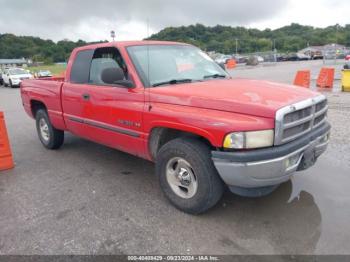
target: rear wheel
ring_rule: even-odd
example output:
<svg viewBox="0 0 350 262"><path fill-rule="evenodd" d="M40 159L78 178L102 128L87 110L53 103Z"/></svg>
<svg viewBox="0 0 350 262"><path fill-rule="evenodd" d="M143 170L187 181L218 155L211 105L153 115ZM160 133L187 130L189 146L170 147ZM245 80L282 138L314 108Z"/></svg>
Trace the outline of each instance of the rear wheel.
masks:
<svg viewBox="0 0 350 262"><path fill-rule="evenodd" d="M165 195L174 206L187 213L194 214L199 214L204 212L211 208L221 199L224 189L224 184L219 176L211 159L211 155L209 147L197 140L193 139L188 139L180 138L171 141L164 145L157 154L156 170L160 183L162 189Z"/></svg>
<svg viewBox="0 0 350 262"><path fill-rule="evenodd" d="M56 129L57 128L53 127L50 121L46 110L42 109L39 109L36 113L36 122L37 132L40 140L43 145L48 149L53 149L51 150L57 149L61 147L64 141L64 131Z"/></svg>

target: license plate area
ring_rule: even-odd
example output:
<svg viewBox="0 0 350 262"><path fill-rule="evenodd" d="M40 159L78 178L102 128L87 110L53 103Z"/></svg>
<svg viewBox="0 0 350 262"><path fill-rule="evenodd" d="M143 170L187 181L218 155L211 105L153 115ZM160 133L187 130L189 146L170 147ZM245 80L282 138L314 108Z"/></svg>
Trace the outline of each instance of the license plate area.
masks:
<svg viewBox="0 0 350 262"><path fill-rule="evenodd" d="M298 171L301 171L313 166L315 163L317 159L316 154L316 149L317 141L315 141L304 151L302 159L300 164L298 168Z"/></svg>

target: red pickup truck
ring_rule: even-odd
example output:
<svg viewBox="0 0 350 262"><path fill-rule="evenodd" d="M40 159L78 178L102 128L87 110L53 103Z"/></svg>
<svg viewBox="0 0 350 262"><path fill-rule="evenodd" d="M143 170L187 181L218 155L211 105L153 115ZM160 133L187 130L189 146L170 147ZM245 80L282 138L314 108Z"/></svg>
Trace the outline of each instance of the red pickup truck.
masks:
<svg viewBox="0 0 350 262"><path fill-rule="evenodd" d="M68 131L76 135L155 162L157 175L163 192L173 205L187 213L196 214L206 211L220 200L226 185L233 193L253 197L269 194L280 184L289 180L292 175L313 165L318 157L325 151L329 140L330 126L327 121L328 104L324 95L303 88L264 81L233 79L204 53L196 47L183 43L148 41L117 42L86 46L75 49L71 55L64 78L25 80L21 85L21 94L25 111L35 119L40 142L48 149L59 149L64 142L64 132Z"/></svg>

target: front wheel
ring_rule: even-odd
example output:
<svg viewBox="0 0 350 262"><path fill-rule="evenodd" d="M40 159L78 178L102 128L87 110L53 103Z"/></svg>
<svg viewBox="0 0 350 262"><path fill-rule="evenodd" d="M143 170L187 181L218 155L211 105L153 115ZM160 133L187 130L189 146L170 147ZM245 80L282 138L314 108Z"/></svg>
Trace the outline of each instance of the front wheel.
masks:
<svg viewBox="0 0 350 262"><path fill-rule="evenodd" d="M37 131L39 138L41 142L47 149L51 149L52 150L57 149L61 147L64 141L64 131L59 130L52 126L48 115L46 110L42 109L39 109L36 113L36 123Z"/></svg>
<svg viewBox="0 0 350 262"><path fill-rule="evenodd" d="M157 154L156 167L156 172L160 182L161 187L165 195L175 207L187 213L194 214L199 214L204 212L211 208L221 199L224 189L224 185L211 159L210 148L199 140L180 138L171 141L164 145Z"/></svg>
<svg viewBox="0 0 350 262"><path fill-rule="evenodd" d="M13 85L11 80L9 80L9 87L12 88L13 88Z"/></svg>
<svg viewBox="0 0 350 262"><path fill-rule="evenodd" d="M277 189L280 185L272 185L274 186L269 186L254 188L245 188L234 186L230 186L229 188L231 192L237 195L244 197L252 198L256 198L263 197L269 195Z"/></svg>

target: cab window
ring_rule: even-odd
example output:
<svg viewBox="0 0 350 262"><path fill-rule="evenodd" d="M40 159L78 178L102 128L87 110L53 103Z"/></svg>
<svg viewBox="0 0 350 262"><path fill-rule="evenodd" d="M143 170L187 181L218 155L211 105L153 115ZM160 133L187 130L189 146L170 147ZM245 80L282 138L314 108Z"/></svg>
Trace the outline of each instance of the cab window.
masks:
<svg viewBox="0 0 350 262"><path fill-rule="evenodd" d="M74 62L72 66L70 80L73 83L84 84L88 83L91 60L94 52L94 50L82 50L84 51L79 51L76 56Z"/></svg>
<svg viewBox="0 0 350 262"><path fill-rule="evenodd" d="M103 71L108 68L114 68L122 70L124 74L124 80L128 80L128 74L126 65L118 49L112 47L100 48L95 50L91 63L90 69L89 80L89 84L100 85L106 85L101 78Z"/></svg>

